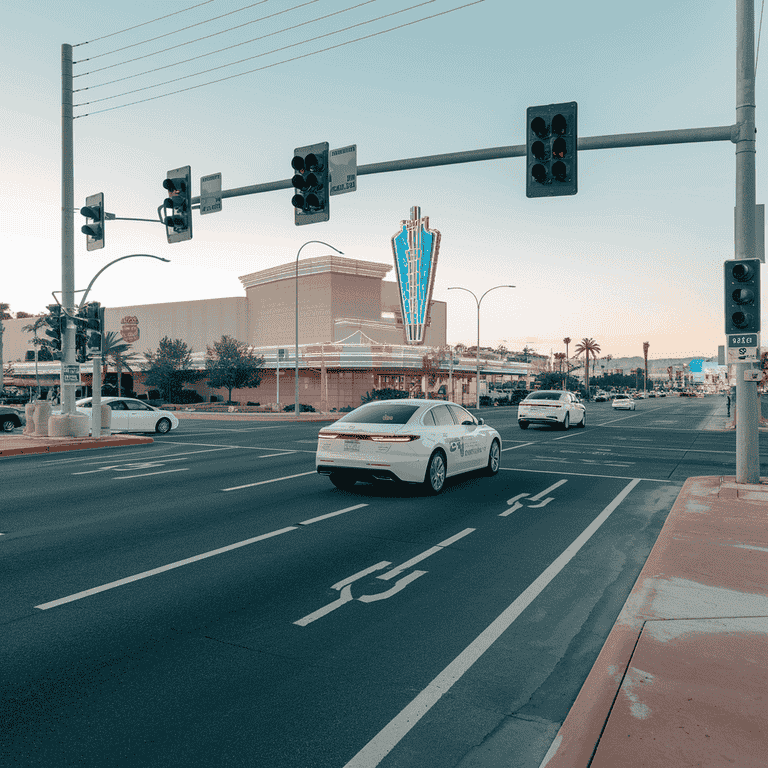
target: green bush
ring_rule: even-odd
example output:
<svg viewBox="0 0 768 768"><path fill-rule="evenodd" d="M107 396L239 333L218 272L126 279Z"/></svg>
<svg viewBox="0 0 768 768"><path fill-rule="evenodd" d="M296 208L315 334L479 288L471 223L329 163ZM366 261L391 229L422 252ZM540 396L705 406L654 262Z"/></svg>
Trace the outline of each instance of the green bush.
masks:
<svg viewBox="0 0 768 768"><path fill-rule="evenodd" d="M174 399L177 404L191 404L204 402L204 399L195 391L193 390L181 389Z"/></svg>
<svg viewBox="0 0 768 768"><path fill-rule="evenodd" d="M316 409L312 405L299 403L299 412L316 412ZM286 405L283 409L284 412L293 412L295 407L295 403L291 403L293 404Z"/></svg>
<svg viewBox="0 0 768 768"><path fill-rule="evenodd" d="M399 389L387 388L382 389L374 389L360 397L363 404L373 401L393 399L403 399L408 397L408 392Z"/></svg>

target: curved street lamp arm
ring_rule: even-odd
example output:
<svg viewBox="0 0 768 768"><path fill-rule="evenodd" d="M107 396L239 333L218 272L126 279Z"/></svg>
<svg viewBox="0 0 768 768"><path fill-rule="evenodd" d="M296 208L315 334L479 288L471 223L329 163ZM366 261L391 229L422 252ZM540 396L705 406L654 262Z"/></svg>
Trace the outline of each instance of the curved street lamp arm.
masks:
<svg viewBox="0 0 768 768"><path fill-rule="evenodd" d="M97 272L90 282L77 309L81 309L84 305L88 294L94 282L108 267L117 262L128 258L139 257L144 257L157 259L166 262L170 261L167 259L147 254L132 254L121 257L110 262Z"/></svg>

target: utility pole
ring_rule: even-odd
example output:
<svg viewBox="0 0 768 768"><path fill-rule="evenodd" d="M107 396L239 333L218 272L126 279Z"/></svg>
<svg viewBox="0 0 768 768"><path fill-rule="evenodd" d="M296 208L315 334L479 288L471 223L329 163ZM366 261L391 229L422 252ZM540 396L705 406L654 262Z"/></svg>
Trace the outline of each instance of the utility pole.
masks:
<svg viewBox="0 0 768 768"><path fill-rule="evenodd" d="M756 254L755 219L756 191L755 156L756 148L755 105L754 0L737 0L737 32L736 125L735 254L735 260L754 259ZM736 483L758 483L760 476L758 447L759 401L756 381L745 381L745 372L753 367L751 362L736 362Z"/></svg>

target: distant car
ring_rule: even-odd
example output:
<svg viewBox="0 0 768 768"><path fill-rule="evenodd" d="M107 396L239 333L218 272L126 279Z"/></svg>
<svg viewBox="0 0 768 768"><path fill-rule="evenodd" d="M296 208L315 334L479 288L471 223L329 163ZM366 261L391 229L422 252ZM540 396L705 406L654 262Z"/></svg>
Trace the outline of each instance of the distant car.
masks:
<svg viewBox="0 0 768 768"><path fill-rule="evenodd" d="M627 395L619 395L613 400L612 405L613 409L619 409L636 410L635 401Z"/></svg>
<svg viewBox="0 0 768 768"><path fill-rule="evenodd" d="M0 406L0 431L7 433L12 432L15 428L26 426L26 418L24 410L3 405L5 406Z"/></svg>
<svg viewBox="0 0 768 768"><path fill-rule="evenodd" d="M648 392L648 397L651 398L655 398L657 395L655 391L652 390Z"/></svg>
<svg viewBox="0 0 768 768"><path fill-rule="evenodd" d="M557 390L539 390L531 393L519 404L517 417L520 429L527 429L530 424L553 424L565 430L572 426L586 427L586 411L585 407L574 393Z"/></svg>
<svg viewBox="0 0 768 768"><path fill-rule="evenodd" d="M110 430L114 432L153 432L164 434L179 426L179 420L172 412L160 409L149 405L144 401L132 398L104 396L100 399L102 404L107 404L112 409ZM75 404L78 412L92 416L92 397L77 400ZM53 412L60 413L62 408L58 407Z"/></svg>
<svg viewBox="0 0 768 768"><path fill-rule="evenodd" d="M316 457L316 469L319 474L326 475L337 488L349 489L358 481L391 481L420 484L428 494L440 494L447 477L484 468L486 476L498 474L502 442L498 432L456 403L422 399L392 399L366 403L319 430Z"/></svg>
<svg viewBox="0 0 768 768"><path fill-rule="evenodd" d="M638 392L634 395L634 399L645 399L646 397L646 393L644 392Z"/></svg>
<svg viewBox="0 0 768 768"><path fill-rule="evenodd" d="M667 395L666 391L661 390L658 394L659 397L666 397Z"/></svg>
<svg viewBox="0 0 768 768"><path fill-rule="evenodd" d="M0 390L0 405L12 405L16 404L23 405L28 402L29 398L25 393L19 390L12 389L8 390Z"/></svg>
<svg viewBox="0 0 768 768"><path fill-rule="evenodd" d="M605 393L599 393L595 396L594 401L597 402L607 402L608 400L608 395Z"/></svg>

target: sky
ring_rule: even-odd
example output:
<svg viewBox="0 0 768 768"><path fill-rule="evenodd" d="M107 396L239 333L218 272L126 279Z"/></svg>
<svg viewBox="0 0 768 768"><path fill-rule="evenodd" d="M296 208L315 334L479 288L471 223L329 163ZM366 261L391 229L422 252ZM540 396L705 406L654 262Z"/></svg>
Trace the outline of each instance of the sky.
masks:
<svg viewBox="0 0 768 768"><path fill-rule="evenodd" d="M156 219L167 170L190 164L196 196L200 177L221 171L224 189L289 179L294 148L327 140L332 150L356 143L358 165L429 155L524 144L527 107L576 100L579 137L729 125L735 122L736 3L688 0L617 3L613 0L551 0L546 5L508 0L459 0L223 0L167 4L144 0L121 3L54 0L46 4L4 3L0 114L2 154L0 229L0 298L15 312L43 313L61 284L61 44L74 45L75 94L74 129L75 205L80 208L89 194L104 192L106 210L121 217ZM223 200L222 212L193 218L193 240L169 245L159 222L107 221L105 249L87 252L80 213L75 216L75 285L80 290L110 261L136 252L170 259L125 259L102 273L88 297L110 307L245 295L239 276L290 262L307 240L323 240L353 258L394 265L390 240L415 204L442 235L433 298L447 302L447 342L475 345L478 305L459 285L480 296L498 284L516 285L487 294L480 307L480 345L519 350L526 346L544 354L566 350L562 339L594 338L605 357L640 356L647 340L650 359L714 355L723 343L723 262L734 256L735 146L729 141L579 152L577 196L526 198L524 157L359 176L356 192L332 197L329 222L295 227L290 189ZM765 203L766 156L757 137L757 203ZM757 61L757 118L759 127L768 63ZM325 255L328 248L309 244L300 258Z"/></svg>

